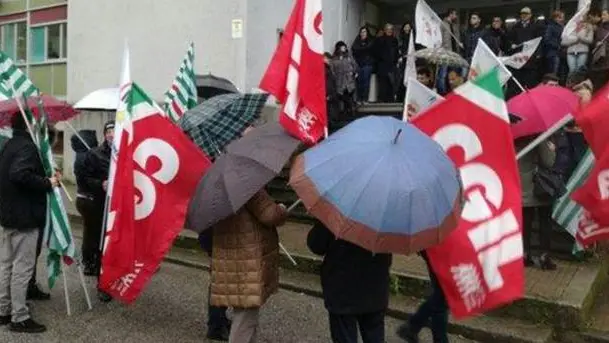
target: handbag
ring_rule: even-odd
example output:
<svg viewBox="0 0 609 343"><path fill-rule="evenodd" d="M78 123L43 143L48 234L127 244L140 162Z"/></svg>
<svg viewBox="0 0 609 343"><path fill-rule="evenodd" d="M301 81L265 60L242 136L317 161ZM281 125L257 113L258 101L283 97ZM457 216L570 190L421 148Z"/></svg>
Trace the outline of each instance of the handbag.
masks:
<svg viewBox="0 0 609 343"><path fill-rule="evenodd" d="M533 192L535 197L541 200L556 200L563 196L566 192L566 185L561 175L555 171L551 169L541 167L537 167L533 177Z"/></svg>

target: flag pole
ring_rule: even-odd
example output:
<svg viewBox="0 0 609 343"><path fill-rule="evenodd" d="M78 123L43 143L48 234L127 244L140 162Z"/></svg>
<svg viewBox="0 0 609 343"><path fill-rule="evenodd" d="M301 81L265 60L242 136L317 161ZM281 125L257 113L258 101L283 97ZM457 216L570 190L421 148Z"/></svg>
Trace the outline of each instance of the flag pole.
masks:
<svg viewBox="0 0 609 343"><path fill-rule="evenodd" d="M65 124L75 135L84 145L87 149L87 150L91 150L91 148L88 144L82 137L78 131L72 126L72 124L67 121L64 121Z"/></svg>
<svg viewBox="0 0 609 343"><path fill-rule="evenodd" d="M82 268L82 264L79 260L79 262L77 262L77 266L80 282L84 292L87 305L89 310L92 310L92 305L90 297L87 286L85 280L84 273Z"/></svg>
<svg viewBox="0 0 609 343"><path fill-rule="evenodd" d="M64 294L66 303L67 315L70 316L71 316L71 307L67 285L67 279L65 269L63 272L62 270L63 278Z"/></svg>
<svg viewBox="0 0 609 343"><path fill-rule="evenodd" d="M513 76L514 75L510 73L511 75L511 77L510 77L512 81L516 83L516 85L520 88L523 93L527 91L519 81L517 78Z"/></svg>
<svg viewBox="0 0 609 343"><path fill-rule="evenodd" d="M573 119L573 116L570 114L568 114L560 120L542 134L539 136L524 148L517 153L516 159L519 160L552 135Z"/></svg>

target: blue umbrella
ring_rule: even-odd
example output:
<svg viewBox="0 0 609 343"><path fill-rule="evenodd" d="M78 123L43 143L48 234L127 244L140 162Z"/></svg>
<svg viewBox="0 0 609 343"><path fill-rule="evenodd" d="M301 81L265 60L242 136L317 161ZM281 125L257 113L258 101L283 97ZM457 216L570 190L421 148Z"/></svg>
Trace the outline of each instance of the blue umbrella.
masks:
<svg viewBox="0 0 609 343"><path fill-rule="evenodd" d="M370 116L355 121L296 158L291 170L290 184L300 197L310 213L323 222L337 237L351 242L373 252L408 254L436 245L455 228L460 217L462 199L460 179L456 167L438 144L414 126L391 117Z"/></svg>

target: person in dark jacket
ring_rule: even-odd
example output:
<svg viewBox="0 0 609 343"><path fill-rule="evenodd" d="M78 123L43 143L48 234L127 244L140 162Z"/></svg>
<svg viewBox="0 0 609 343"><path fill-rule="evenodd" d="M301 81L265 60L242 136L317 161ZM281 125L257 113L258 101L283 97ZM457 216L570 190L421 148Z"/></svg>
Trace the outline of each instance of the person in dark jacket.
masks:
<svg viewBox="0 0 609 343"><path fill-rule="evenodd" d="M36 249L36 260L33 271L32 276L30 279L27 294L27 300L50 300L50 294L43 291L36 281L37 279L37 269L39 257L41 253L42 249L44 234L44 226L40 227ZM48 128L49 141L52 147L55 143L55 139L56 135L55 130L51 127Z"/></svg>
<svg viewBox="0 0 609 343"><path fill-rule="evenodd" d="M89 150L97 148L98 144L95 130L82 130L71 137L71 145L76 155L73 168L77 183L76 206L79 213L82 216L84 224L84 235L87 239L83 241L82 250L82 261L85 268L84 274L90 276L96 275L96 271L99 267L99 251L98 246L91 250L91 233L99 231L102 225L98 212L100 211L99 204L95 203L93 195L94 191L88 187L89 185L86 181L85 163Z"/></svg>
<svg viewBox="0 0 609 343"><path fill-rule="evenodd" d="M506 55L510 55L518 51L522 48L522 44L527 41L544 35L544 27L532 19L532 10L528 7L523 7L520 14L521 20L516 23L508 33L508 42L510 50ZM543 73L541 70L541 53L542 49L538 48L536 52L522 68L517 70L512 70L513 75L525 88L530 89L536 86L539 82ZM522 92L512 87L509 92L508 96ZM509 83L513 85L515 83Z"/></svg>
<svg viewBox="0 0 609 343"><path fill-rule="evenodd" d="M373 72L375 62L374 53L374 39L369 30L368 27L364 26L360 30L359 34L354 41L352 45L352 54L359 67L357 82L357 98L359 102L367 102L369 98L371 76Z"/></svg>
<svg viewBox="0 0 609 343"><path fill-rule="evenodd" d="M477 13L472 13L470 16L469 25L468 29L464 32L463 36L462 41L464 45L464 58L470 63L478 43L479 39L484 37L485 30L482 25L481 16Z"/></svg>
<svg viewBox="0 0 609 343"><path fill-rule="evenodd" d="M389 290L390 268L393 257L389 254L375 254L346 241L337 238L321 223L317 221L309 233L307 239L308 247L313 253L324 257L321 269L321 281L325 306L329 313L329 319L332 342L337 343L358 343L358 326L363 343L385 343L385 330L384 319L389 299Z"/></svg>
<svg viewBox="0 0 609 343"><path fill-rule="evenodd" d="M100 244L103 227L103 222L107 191L108 189L108 180L114 135L115 121L109 121L104 126L104 142L97 147L89 151L85 158L81 174L81 188L86 190L91 200L85 207L80 208L86 212L90 226L85 226L83 237L82 249L84 253L91 258L95 269L91 275L99 276L101 260ZM99 290L98 295L100 301L107 302L111 300L111 296Z"/></svg>
<svg viewBox="0 0 609 343"><path fill-rule="evenodd" d="M542 42L543 53L546 66L546 73L552 73L558 75L560 64L562 51L561 44L561 39L565 17L564 12L557 10L552 13L551 18L547 23Z"/></svg>
<svg viewBox="0 0 609 343"><path fill-rule="evenodd" d="M12 120L13 136L4 146L0 154L0 291L0 325L10 325L9 329L14 332L37 333L46 331L46 327L34 321L30 315L26 300L29 283L34 271L36 259L36 248L40 229L46 226L47 212L47 196L59 183L59 175L47 177L37 148L28 132L26 123L22 116L16 114Z"/></svg>
<svg viewBox="0 0 609 343"><path fill-rule="evenodd" d="M390 103L395 101L395 95L397 90L395 77L396 75L399 50L399 45L398 40L394 35L394 27L390 24L386 24L383 33L384 34L375 40L375 52L377 60L377 77L379 89L379 101L381 102Z"/></svg>
<svg viewBox="0 0 609 343"><path fill-rule="evenodd" d="M437 278L431 267L426 251L422 251L420 255L425 260L430 278L430 282L432 291L423 304L421 304L414 315L410 319L408 323L401 326L398 330L398 335L409 343L419 343L418 337L421 330L429 324L431 330L434 343L448 343L448 328L449 308L445 296Z"/></svg>
<svg viewBox="0 0 609 343"><path fill-rule="evenodd" d="M486 33L482 36L485 42L493 52L496 56L503 56L507 50L506 47L507 42L507 38L501 17L494 17L490 26L486 31Z"/></svg>
<svg viewBox="0 0 609 343"><path fill-rule="evenodd" d="M324 55L325 77L326 87L326 101L328 120L328 127L329 135L340 128L342 123L342 116L340 110L340 102L336 78L331 62L333 57L330 53L326 52Z"/></svg>

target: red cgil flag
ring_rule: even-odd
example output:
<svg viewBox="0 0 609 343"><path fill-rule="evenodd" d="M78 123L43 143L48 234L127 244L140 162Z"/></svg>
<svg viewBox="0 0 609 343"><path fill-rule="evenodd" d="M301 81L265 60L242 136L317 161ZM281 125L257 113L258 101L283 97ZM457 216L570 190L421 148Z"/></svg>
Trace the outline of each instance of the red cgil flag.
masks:
<svg viewBox="0 0 609 343"><path fill-rule="evenodd" d="M413 119L412 123L439 143L459 168L466 200L458 227L438 245L426 249L431 265L443 290L454 318L462 318L480 314L510 303L523 297L525 276L523 260L521 198L520 182L507 110L500 81L500 70L494 69L490 73L480 76L458 88L443 101Z"/></svg>
<svg viewBox="0 0 609 343"><path fill-rule="evenodd" d="M596 159L593 169L584 184L572 194L571 198L585 208L578 229L578 235L590 238L583 242L587 245L609 238L609 183L609 85L607 85L595 96L592 102L575 115L576 122L581 129ZM598 233L592 236L586 234L586 230L593 230Z"/></svg>
<svg viewBox="0 0 609 343"><path fill-rule="evenodd" d="M113 188L113 195L109 208L107 228L103 251L101 275L99 281L99 287L116 299L126 303L131 303L138 297L156 270L183 226L189 201L199 181L211 163L208 159L185 134L158 111L158 107L136 84L132 84L126 100L129 117L124 123Z"/></svg>
<svg viewBox="0 0 609 343"><path fill-rule="evenodd" d="M324 134L327 126L324 55L324 44L322 30L322 0L297 0L290 17L286 25L279 45L260 83L260 88L275 96L283 105L280 115L280 123L289 133L304 142L310 144L316 143Z"/></svg>

